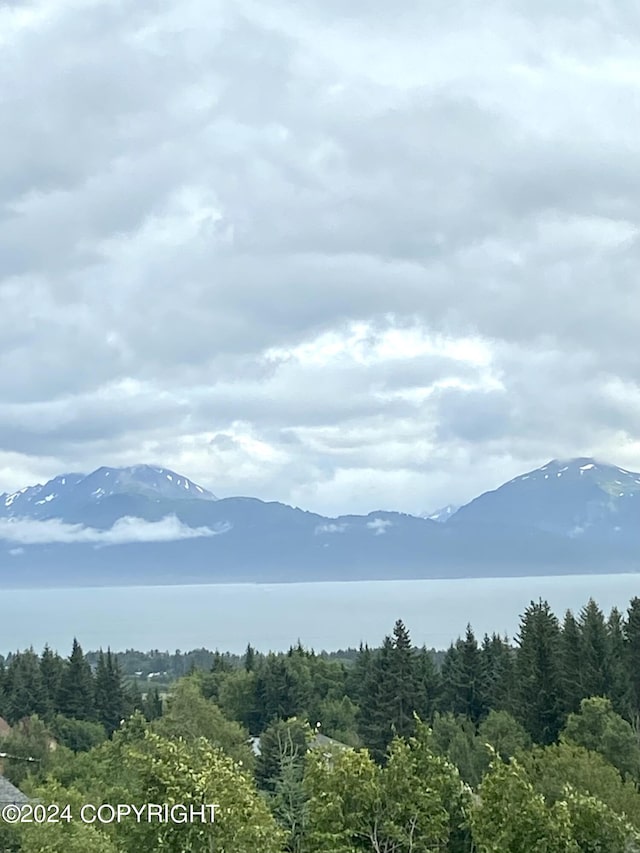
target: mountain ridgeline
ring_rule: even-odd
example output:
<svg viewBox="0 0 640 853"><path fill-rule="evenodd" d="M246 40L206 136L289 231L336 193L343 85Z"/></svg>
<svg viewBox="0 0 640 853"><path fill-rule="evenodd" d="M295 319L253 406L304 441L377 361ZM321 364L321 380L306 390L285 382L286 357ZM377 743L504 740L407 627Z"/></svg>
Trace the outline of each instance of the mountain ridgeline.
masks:
<svg viewBox="0 0 640 853"><path fill-rule="evenodd" d="M638 571L640 547L640 474L585 458L553 462L518 477L458 508L450 507L424 518L391 511L328 518L280 503L246 497L218 498L205 488L168 469L147 465L124 468L100 468L89 474L72 473L0 497L0 586L149 584L160 583L261 582L491 576Z"/></svg>

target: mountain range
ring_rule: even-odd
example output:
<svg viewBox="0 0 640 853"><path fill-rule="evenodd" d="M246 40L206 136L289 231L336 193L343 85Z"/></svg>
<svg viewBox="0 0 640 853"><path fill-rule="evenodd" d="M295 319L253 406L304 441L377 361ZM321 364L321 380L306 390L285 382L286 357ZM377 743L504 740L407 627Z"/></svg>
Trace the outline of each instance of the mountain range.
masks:
<svg viewBox="0 0 640 853"><path fill-rule="evenodd" d="M229 582L266 582L496 576L636 571L640 561L640 474L588 458L552 461L468 502L419 517L387 510L329 518L280 503L245 497L218 498L211 492L170 469L148 465L119 468L101 467L89 474L69 473L11 494L0 494L0 587Z"/></svg>

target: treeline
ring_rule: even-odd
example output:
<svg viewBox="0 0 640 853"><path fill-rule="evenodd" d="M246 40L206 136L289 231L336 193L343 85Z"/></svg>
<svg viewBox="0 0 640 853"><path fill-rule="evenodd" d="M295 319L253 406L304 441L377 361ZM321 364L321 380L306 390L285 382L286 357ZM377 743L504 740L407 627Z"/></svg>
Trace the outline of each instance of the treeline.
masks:
<svg viewBox="0 0 640 853"><path fill-rule="evenodd" d="M3 771L42 802L219 802L225 816L212 827L190 826L21 827L0 833L0 849L22 853L131 852L143 849L280 853L428 853L596 853L639 853L640 841L640 598L633 598L624 614L615 609L606 616L592 599L577 613L558 618L543 600L526 608L513 642L496 634L477 639L471 627L437 661L430 650L414 647L407 629L400 619L378 649L362 646L352 660L333 660L296 644L283 654L259 654L249 645L241 658L213 652L202 669L193 665L153 710L132 694L118 707L124 723L104 715L107 670L116 681L115 696L127 696L127 682L114 655L98 653L93 668L76 643L69 659L55 664L61 672L54 691L43 688L52 653L12 655L2 673L2 700L12 722L20 712L19 696L30 696L29 677L40 692L40 712L32 705L12 736L39 758L36 765L7 760ZM80 743L50 751L43 745L58 717L103 728L106 739L88 749ZM80 660L85 687L70 704L69 695Z"/></svg>
<svg viewBox="0 0 640 853"><path fill-rule="evenodd" d="M45 724L56 741L77 751L88 749L110 736L137 709L150 718L161 714L162 706L157 690L152 690L144 697L134 689L123 675L117 656L110 651L96 653L93 667L78 641L74 640L70 657L63 658L47 646L40 656L32 649L9 655L6 660L0 658L0 716L20 732L20 724L35 718Z"/></svg>
<svg viewBox="0 0 640 853"><path fill-rule="evenodd" d="M384 752L394 732L404 737L413 731L415 716L432 723L437 713L464 717L476 728L491 710L509 713L537 744L555 742L570 713L578 711L582 699L594 696L608 697L614 710L636 728L640 730L640 599L633 599L625 616L615 608L606 616L592 599L577 615L567 611L561 622L546 602L532 602L523 615L514 641L496 634L477 639L471 627L444 654L413 647L406 626L399 620L380 648L361 647L348 664L305 649L299 643L284 654L259 654L249 645L243 658L232 658L218 652L211 653L202 683L204 694L256 736L271 719L298 716L320 723L324 732L349 744L367 746L378 759Z"/></svg>
<svg viewBox="0 0 640 853"><path fill-rule="evenodd" d="M118 662L123 674L132 678L146 678L150 675L166 677L167 680L175 680L196 670L209 670L220 653L231 667L240 668L243 664L244 656L227 652L212 651L204 648L187 651L177 650L173 652L154 650L146 652L130 649L118 653ZM359 648L349 648L341 650L317 652L318 656L329 661L341 662L349 665L355 661L359 653ZM95 666L99 657L99 652L89 651L85 655L91 665ZM432 649L432 653L437 661L445 654Z"/></svg>
<svg viewBox="0 0 640 853"><path fill-rule="evenodd" d="M250 644L242 657L202 649L186 653L95 652L84 655L77 640L67 660L48 648L39 656L32 650L11 655L0 663L0 714L11 724L35 714L46 722L58 717L102 726L108 736L138 707L151 719L161 712L158 690L145 686L144 695L132 684L132 676L148 667L165 666L173 678L201 671L203 694L256 737L271 720L299 717L321 724L322 731L350 745L366 746L380 759L394 733L404 736L412 734L415 716L432 724L437 713L464 717L476 728L491 710L508 712L537 744L554 743L569 715L578 710L582 699L594 696L608 697L615 712L640 731L640 599L633 599L625 615L614 608L607 617L592 599L576 616L569 610L560 621L546 602L531 603L523 615L514 642L495 634L477 639L471 627L444 653L413 647L406 626L399 620L379 649L362 646L356 653L342 652L340 660L295 644L285 653L259 654Z"/></svg>

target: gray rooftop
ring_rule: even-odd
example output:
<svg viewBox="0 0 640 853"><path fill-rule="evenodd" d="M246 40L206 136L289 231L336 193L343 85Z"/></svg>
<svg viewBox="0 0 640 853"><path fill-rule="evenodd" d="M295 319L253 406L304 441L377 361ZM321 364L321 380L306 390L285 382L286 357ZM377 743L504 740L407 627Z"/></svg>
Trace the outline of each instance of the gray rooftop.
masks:
<svg viewBox="0 0 640 853"><path fill-rule="evenodd" d="M348 746L323 734L316 732L313 736L310 745L311 748L328 747L334 747L344 749L348 749ZM255 756L259 756L261 752L260 745L260 737L250 737L250 745Z"/></svg>
<svg viewBox="0 0 640 853"><path fill-rule="evenodd" d="M0 775L0 805L13 804L20 804L29 802L29 798L7 780L4 776Z"/></svg>

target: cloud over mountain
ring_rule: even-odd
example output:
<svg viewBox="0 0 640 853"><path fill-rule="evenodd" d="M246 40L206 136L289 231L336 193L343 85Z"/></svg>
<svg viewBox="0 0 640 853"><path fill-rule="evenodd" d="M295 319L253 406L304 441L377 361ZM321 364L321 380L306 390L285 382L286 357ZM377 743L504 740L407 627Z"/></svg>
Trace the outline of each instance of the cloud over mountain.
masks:
<svg viewBox="0 0 640 853"><path fill-rule="evenodd" d="M369 511L381 506L415 512L468 499L553 456L596 455L640 468L640 356L637 349L640 151L630 117L636 110L640 24L637 8L629 2L590 4L459 0L444 7L407 1L396 14L385 3L185 1L171 10L156 4L38 0L0 6L0 67L5 83L0 115L0 183L0 490L10 491L60 472L159 459L221 495L252 494L332 513Z"/></svg>
<svg viewBox="0 0 640 853"><path fill-rule="evenodd" d="M27 518L0 518L0 540L23 545L61 543L67 544L80 543L89 543L98 546L120 545L134 543L150 543L167 542L215 536L227 532L230 526L220 526L216 529L205 527L192 528L181 522L174 516L168 516L159 521L150 522L134 517L124 517L116 521L111 528L105 530L97 529L79 524L70 524L57 519L38 520Z"/></svg>

